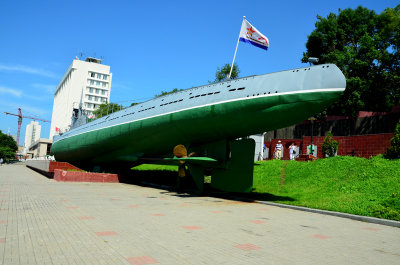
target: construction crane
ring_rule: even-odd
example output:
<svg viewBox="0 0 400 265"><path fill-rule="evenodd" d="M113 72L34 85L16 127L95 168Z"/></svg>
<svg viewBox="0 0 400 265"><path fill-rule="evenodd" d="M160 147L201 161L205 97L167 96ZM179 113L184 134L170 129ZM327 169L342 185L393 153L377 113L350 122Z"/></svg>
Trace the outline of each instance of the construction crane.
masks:
<svg viewBox="0 0 400 265"><path fill-rule="evenodd" d="M45 120L34 117L27 116L23 116L21 110L21 108L18 108L18 114L16 114L5 112L3 113L10 115L17 116L18 118L18 124L17 137L16 142L17 140L17 145L19 145L20 132L22 123L22 119L25 118L36 120L44 122L50 122L47 120Z"/></svg>

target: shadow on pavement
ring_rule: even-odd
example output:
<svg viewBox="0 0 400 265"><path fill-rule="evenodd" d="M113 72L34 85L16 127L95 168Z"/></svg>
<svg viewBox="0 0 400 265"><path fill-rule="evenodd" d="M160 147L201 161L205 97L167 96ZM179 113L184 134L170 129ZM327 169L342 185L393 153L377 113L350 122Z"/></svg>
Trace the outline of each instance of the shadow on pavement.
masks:
<svg viewBox="0 0 400 265"><path fill-rule="evenodd" d="M287 196L278 196L273 194L267 193L249 192L251 193L238 193L218 191L214 189L207 183L205 183L204 192L199 192L196 188L195 184L191 177L186 177L181 180L181 186L178 191L176 186L177 180L177 171L159 170L144 171L140 170L132 170L129 174L125 174L123 178L119 178L121 183L138 185L143 186L148 186L166 190L166 191L161 194L180 197L202 197L206 196L238 201L249 202L260 200L261 201L269 201L273 202L277 201L281 202L290 201L295 201L295 199Z"/></svg>
<svg viewBox="0 0 400 265"><path fill-rule="evenodd" d="M247 198L247 199L255 201L255 200L266 201L271 201L273 202L278 201L282 202L287 201L296 201L295 199L287 196L280 196L268 193L263 193L251 192L249 193L232 193L231 195L237 196L243 198Z"/></svg>

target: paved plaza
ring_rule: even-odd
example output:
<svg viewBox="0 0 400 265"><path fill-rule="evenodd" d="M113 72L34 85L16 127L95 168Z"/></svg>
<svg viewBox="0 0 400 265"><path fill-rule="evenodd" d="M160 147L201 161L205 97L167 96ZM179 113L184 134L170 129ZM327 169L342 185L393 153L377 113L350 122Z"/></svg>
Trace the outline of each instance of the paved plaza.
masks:
<svg viewBox="0 0 400 265"><path fill-rule="evenodd" d="M211 197L180 194L165 190L118 183L89 183L55 182L21 165L2 165L0 169L0 264L8 265L15 264L78 264L213 264L396 264L400 264L400 228L360 222L343 218L299 211L254 203L248 203Z"/></svg>

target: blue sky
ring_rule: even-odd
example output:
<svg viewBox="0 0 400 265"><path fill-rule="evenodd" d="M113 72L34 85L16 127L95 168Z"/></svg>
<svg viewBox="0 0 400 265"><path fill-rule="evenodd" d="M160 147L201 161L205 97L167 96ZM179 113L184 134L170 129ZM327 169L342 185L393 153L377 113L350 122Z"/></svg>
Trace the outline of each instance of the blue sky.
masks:
<svg viewBox="0 0 400 265"><path fill-rule="evenodd" d="M110 65L113 74L111 101L124 105L152 98L156 94L176 88L183 89L205 84L210 80L214 80L216 69L226 63L231 63L242 21L243 16L261 32L269 38L271 48L267 51L240 42L236 59L241 72L240 76L260 74L305 66L300 62L307 38L314 28L317 15L325 17L331 12L338 13L338 9L355 8L360 5L374 10L379 13L388 7L395 7L399 1L355 0L323 1L312 0L284 1L208 1L133 1L74 1L21 1L2 0L0 5L0 128L4 133L17 134L17 117L3 114L5 111L17 113L20 106L24 115L51 120L54 90L73 59L81 53L87 56L104 58L103 64ZM41 123L42 129L41 138L49 138L50 123ZM20 145L24 143L25 127L32 120L24 119L22 124Z"/></svg>

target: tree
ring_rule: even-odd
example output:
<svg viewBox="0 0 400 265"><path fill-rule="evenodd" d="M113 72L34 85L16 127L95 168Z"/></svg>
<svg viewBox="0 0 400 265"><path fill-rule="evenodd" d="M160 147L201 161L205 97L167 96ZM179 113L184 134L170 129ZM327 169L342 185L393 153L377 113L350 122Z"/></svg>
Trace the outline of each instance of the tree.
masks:
<svg viewBox="0 0 400 265"><path fill-rule="evenodd" d="M174 88L174 89L168 92L169 91L161 91L161 94L157 94L156 93L155 98L163 96L177 92L181 91L184 89L180 89Z"/></svg>
<svg viewBox="0 0 400 265"><path fill-rule="evenodd" d="M221 68L218 67L215 75L216 77L214 81L215 82L220 82L227 78L227 77L229 74L231 67L231 65L230 64L226 64ZM238 65L235 63L233 67L231 75L231 79L235 79L238 78L240 71Z"/></svg>
<svg viewBox="0 0 400 265"><path fill-rule="evenodd" d="M394 136L391 140L391 146L388 148L386 156L389 158L400 158L400 121L399 121L396 127Z"/></svg>
<svg viewBox="0 0 400 265"><path fill-rule="evenodd" d="M115 103L102 103L94 112L93 110L94 117L93 121L94 120L101 117L120 110L124 107L123 106Z"/></svg>
<svg viewBox="0 0 400 265"><path fill-rule="evenodd" d="M332 157L336 155L338 149L339 143L339 142L333 139L333 136L331 132L328 132L328 135L326 136L322 145L322 150L323 154L329 156L327 157Z"/></svg>
<svg viewBox="0 0 400 265"><path fill-rule="evenodd" d="M355 115L359 110L382 111L390 111L392 106L400 104L400 5L394 8L387 8L380 14L361 6L355 9L339 10L339 14L330 13L325 19L317 15L318 20L315 25L315 30L309 35L306 45L307 51L303 53L302 62L306 63L309 57L318 57L321 63L334 63L340 68L346 77L347 81L346 89L340 100L328 109L329 114Z"/></svg>
<svg viewBox="0 0 400 265"><path fill-rule="evenodd" d="M18 146L15 140L10 136L5 134L0 130L0 158L4 158L2 159L7 162L8 161L11 159L15 159L15 155L17 150L18 150Z"/></svg>

